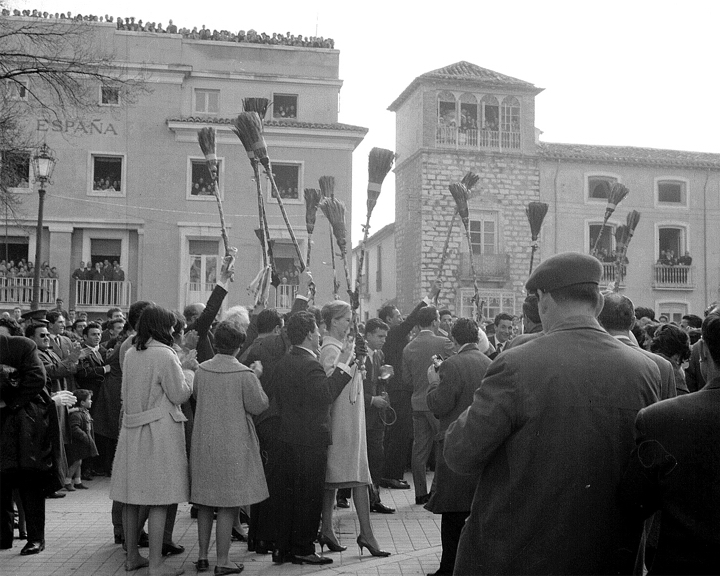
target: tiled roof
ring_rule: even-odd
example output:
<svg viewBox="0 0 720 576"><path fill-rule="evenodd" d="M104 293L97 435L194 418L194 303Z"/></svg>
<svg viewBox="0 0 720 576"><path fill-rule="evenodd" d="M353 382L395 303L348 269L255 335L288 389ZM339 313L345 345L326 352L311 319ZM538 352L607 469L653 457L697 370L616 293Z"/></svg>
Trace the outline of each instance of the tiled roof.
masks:
<svg viewBox="0 0 720 576"><path fill-rule="evenodd" d="M300 122L285 119L281 120L266 119L263 124L267 127L281 127L305 129L331 130L368 132L368 128L352 125L340 123L322 123ZM205 124L222 125L231 125L235 118L225 118L194 116L187 117L177 117L169 118L166 122L175 122Z"/></svg>
<svg viewBox="0 0 720 576"><path fill-rule="evenodd" d="M518 91L539 93L542 89L537 88L531 83L487 69L466 61L462 61L422 74L415 79L387 109L393 112L412 93L421 82L431 80L444 81L450 83L464 83Z"/></svg>
<svg viewBox="0 0 720 576"><path fill-rule="evenodd" d="M720 154L636 147L554 143L541 142L538 147L538 152L541 157L552 159L561 159L573 161L586 161L642 165L667 166L720 169Z"/></svg>

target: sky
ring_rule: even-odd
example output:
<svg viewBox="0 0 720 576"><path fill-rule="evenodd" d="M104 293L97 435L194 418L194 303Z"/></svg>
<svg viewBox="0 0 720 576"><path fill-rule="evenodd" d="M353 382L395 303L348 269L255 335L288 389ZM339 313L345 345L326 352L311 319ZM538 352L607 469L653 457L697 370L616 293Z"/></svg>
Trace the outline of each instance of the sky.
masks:
<svg viewBox="0 0 720 576"><path fill-rule="evenodd" d="M720 2L712 0L655 1L517 0L513 1L459 0L452 2L373 0L350 2L343 0L275 0L271 2L173 3L163 0L125 0L119 3L105 0L5 0L9 8L129 17L166 24L169 18L180 27L240 29L331 37L340 51L340 77L344 83L341 92L339 122L367 127L370 131L353 155L353 246L360 240L365 214L368 151L374 146L395 150L395 115L386 109L411 81L421 74L463 60L531 83L545 90L536 97L536 122L544 141L555 142L635 146L719 153L720 106L716 104L720 79L717 55ZM371 222L371 234L394 220L394 178L388 175Z"/></svg>

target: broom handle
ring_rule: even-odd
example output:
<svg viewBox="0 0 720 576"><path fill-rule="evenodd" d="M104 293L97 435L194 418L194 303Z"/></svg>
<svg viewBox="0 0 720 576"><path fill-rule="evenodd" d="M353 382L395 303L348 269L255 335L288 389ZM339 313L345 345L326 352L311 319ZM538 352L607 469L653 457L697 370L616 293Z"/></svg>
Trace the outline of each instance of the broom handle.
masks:
<svg viewBox="0 0 720 576"><path fill-rule="evenodd" d="M479 324L480 322L480 316L479 318L480 307L479 288L477 282L477 276L475 268L473 255L472 248L471 236L470 232L469 225L465 225L466 234L469 250L471 272L473 277L474 292L475 296L475 301L476 319Z"/></svg>
<svg viewBox="0 0 720 576"><path fill-rule="evenodd" d="M535 253L537 249L537 247L534 243L531 247L531 257L530 261L529 274L532 274L534 258Z"/></svg>
<svg viewBox="0 0 720 576"><path fill-rule="evenodd" d="M601 229L598 234L595 240L591 253L592 256L597 256L597 248L611 213L605 216Z"/></svg>
<svg viewBox="0 0 720 576"><path fill-rule="evenodd" d="M456 209L449 225L448 230L442 252L440 262L437 268L436 276L436 280L440 280L444 267L448 254L449 244L454 227L455 221L459 213L457 209ZM437 304L439 300L439 291L435 298L435 304Z"/></svg>
<svg viewBox="0 0 720 576"><path fill-rule="evenodd" d="M285 209L284 204L278 190L268 160L268 165L263 165L266 173L270 180L273 193L277 201L297 255L300 267L300 272L304 271L306 267L304 259L299 247L295 234Z"/></svg>
<svg viewBox="0 0 720 576"><path fill-rule="evenodd" d="M308 244L307 249L306 264L309 269L310 267L311 260L312 240L312 233L308 233Z"/></svg>
<svg viewBox="0 0 720 576"><path fill-rule="evenodd" d="M354 301L351 282L350 268L348 263L347 254L343 251L342 257L348 290L347 289L351 303L351 312L352 316L351 325L351 332L354 339L358 333L358 314L357 309L354 305ZM355 404L359 395L360 380L356 377L353 377L349 391L350 404ZM359 356L354 360L358 369L365 365L365 356Z"/></svg>
<svg viewBox="0 0 720 576"><path fill-rule="evenodd" d="M369 236L370 223L371 211L368 211L364 228L363 240L360 246L360 256L358 262L358 269L356 277L355 287L355 291L359 294L362 278L363 272L363 268L365 257L366 250L365 249L366 243Z"/></svg>
<svg viewBox="0 0 720 576"><path fill-rule="evenodd" d="M263 255L263 268L268 266L268 251L269 240L267 232L267 226L264 205L264 201L261 187L260 178L257 160L251 161L256 183L258 208L259 222L262 236L264 240L261 242Z"/></svg>
<svg viewBox="0 0 720 576"><path fill-rule="evenodd" d="M225 250L225 255L231 255L229 240L227 232L222 202L220 198L219 191L218 179L213 177L213 193L215 197L218 207L221 225L221 236L224 244Z"/></svg>
<svg viewBox="0 0 720 576"><path fill-rule="evenodd" d="M336 265L335 261L334 242L332 227L331 223L330 225L329 231L330 239L331 258L333 273L333 293L335 301L340 298L338 293L339 289L339 283L337 280Z"/></svg>

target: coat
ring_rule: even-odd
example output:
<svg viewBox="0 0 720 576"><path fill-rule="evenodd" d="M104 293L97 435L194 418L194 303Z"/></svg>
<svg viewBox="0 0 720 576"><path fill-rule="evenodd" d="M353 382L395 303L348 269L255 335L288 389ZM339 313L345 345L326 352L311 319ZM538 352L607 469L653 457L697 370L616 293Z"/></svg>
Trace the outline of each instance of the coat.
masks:
<svg viewBox="0 0 720 576"><path fill-rule="evenodd" d="M628 337L621 337L615 336L618 340L652 360L658 367L661 377L660 389L658 391L658 396L659 400L669 399L677 396L673 365L663 357L643 349L636 344Z"/></svg>
<svg viewBox="0 0 720 576"><path fill-rule="evenodd" d="M454 574L611 574L632 572L643 523L631 521L619 506L617 493L634 444L633 429L637 411L657 401L660 375L656 364L606 333L592 316L574 316L546 329L546 335L501 353L490 366L471 406L447 429L443 454L450 468L461 474L481 473L469 517L461 535Z"/></svg>
<svg viewBox="0 0 720 576"><path fill-rule="evenodd" d="M262 412L268 408L268 399L253 371L243 365L233 356L218 354L213 358L202 363L196 373L193 393L196 399L196 407L191 447L190 467L191 471L191 501L196 504L217 507L232 507L257 503L269 496L263 469L258 439L251 416Z"/></svg>
<svg viewBox="0 0 720 576"><path fill-rule="evenodd" d="M438 448L435 473L435 487L430 499L425 508L436 514L451 512L469 512L479 477L479 472L468 476L455 473L448 467L442 454L447 429L472 403L475 392L479 387L491 361L479 348L477 344L467 344L461 348L459 352L442 363L438 372L439 382L431 385L427 395L427 405L439 420L438 441Z"/></svg>
<svg viewBox="0 0 720 576"><path fill-rule="evenodd" d="M93 427L93 420L88 411L84 409L73 409L68 416L71 433L71 441L66 448L67 460L69 465L79 460L83 460L98 455L98 451L95 442Z"/></svg>
<svg viewBox="0 0 720 576"><path fill-rule="evenodd" d="M189 501L189 481L184 430L185 417L179 406L192 395L193 372L183 370L173 348L150 339L145 350L129 349L124 357L122 386L123 420L113 465L110 494L112 500L130 504L164 505Z"/></svg>
<svg viewBox="0 0 720 576"><path fill-rule="evenodd" d="M447 338L438 336L428 329L422 329L415 339L408 344L403 351L402 362L402 377L406 387L412 386L413 390L411 402L413 411L429 411L426 400L429 383L427 377L427 370L432 362L431 357L435 355L446 357L454 353L454 344Z"/></svg>
<svg viewBox="0 0 720 576"><path fill-rule="evenodd" d="M646 518L659 509L662 513L657 551L649 574L720 574L720 506L720 442L720 377L716 377L698 392L662 401L639 412L635 423L636 445L622 484L621 501L631 512Z"/></svg>
<svg viewBox="0 0 720 576"><path fill-rule="evenodd" d="M404 389L412 392L412 385L406 385L403 380L402 375L402 365L403 351L408 342L408 336L416 323L419 310L430 304L430 300L426 298L419 302L410 314L399 325L390 327L385 342L382 349L386 363L393 366L394 371L394 375L389 378L386 384L387 392Z"/></svg>

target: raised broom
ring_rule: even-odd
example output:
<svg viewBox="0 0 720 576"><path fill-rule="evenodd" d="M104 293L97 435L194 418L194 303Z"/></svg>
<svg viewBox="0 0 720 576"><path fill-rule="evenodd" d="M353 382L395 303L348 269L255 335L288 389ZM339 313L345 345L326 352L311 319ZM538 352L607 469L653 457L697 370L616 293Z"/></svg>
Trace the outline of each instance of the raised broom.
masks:
<svg viewBox="0 0 720 576"><path fill-rule="evenodd" d="M620 282L626 274L626 267L629 262L627 255L628 248L640 219L640 212L633 210L628 213L625 226L620 226L616 234L616 275L617 279L615 285L614 290L619 292Z"/></svg>
<svg viewBox="0 0 720 576"><path fill-rule="evenodd" d="M597 256L598 245L608 220L615 210L617 206L629 193L629 189L623 185L618 183L614 183L611 189L608 198L603 223L594 243L591 254Z"/></svg>
<svg viewBox="0 0 720 576"><path fill-rule="evenodd" d="M226 257L231 254L231 250L229 242L222 204L219 193L218 178L218 163L216 151L216 131L214 127L206 127L199 130L197 134L199 145L205 157L208 170L212 181L213 191L218 207L221 225L221 236L224 244Z"/></svg>
<svg viewBox="0 0 720 576"><path fill-rule="evenodd" d="M304 197L306 209L305 217L306 225L306 229L308 236L307 257L306 264L309 270L311 261L312 241L312 237L314 230L318 205L322 197L321 193L318 189L312 188L305 188L304 193ZM315 294L315 285L311 282L310 289L310 301L313 302Z"/></svg>
<svg viewBox="0 0 720 576"><path fill-rule="evenodd" d="M333 273L333 291L334 299L338 300L339 296L340 284L337 278L334 243L333 236L333 227L331 222L329 220L329 237L331 257L331 261ZM319 182L322 198L334 198L334 177L330 176L321 176Z"/></svg>
<svg viewBox="0 0 720 576"><path fill-rule="evenodd" d="M366 222L363 228L363 239L360 245L360 252L356 277L354 294L352 298L353 305L359 306L359 294L362 278L365 255L365 247L369 235L370 225L370 219L380 194L383 181L389 172L395 159L395 155L393 151L375 147L369 152L369 159L368 168L369 178L367 192L367 205Z"/></svg>
<svg viewBox="0 0 720 576"><path fill-rule="evenodd" d="M538 248L538 239L543 222L548 210L548 204L543 202L530 202L526 208L526 215L527 215L531 230L531 257L529 270L529 274L532 274L534 258L534 255Z"/></svg>
<svg viewBox="0 0 720 576"><path fill-rule="evenodd" d="M469 196L469 192L465 185L461 184L453 183L449 187L451 193L456 203L458 213L465 227L467 241L469 250L471 271L473 277L474 295L474 302L476 310L476 319L480 324L481 320L480 313L481 306L480 301L479 290L477 282L477 276L474 262L469 221L469 209L468 204Z"/></svg>

